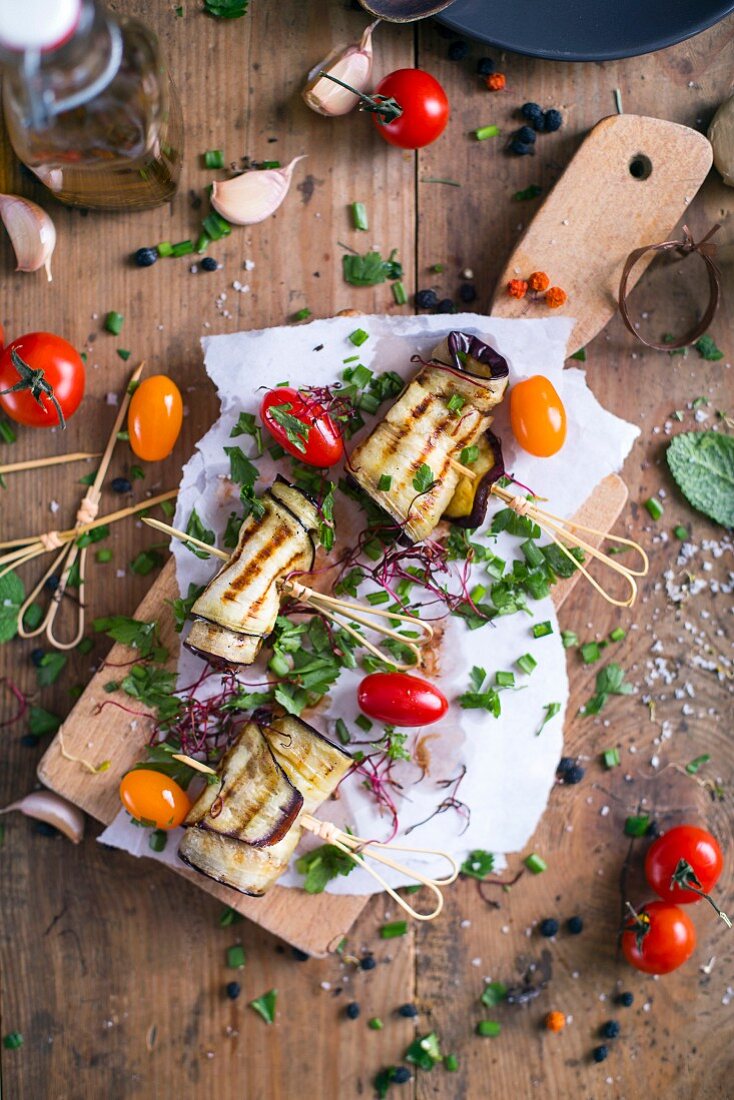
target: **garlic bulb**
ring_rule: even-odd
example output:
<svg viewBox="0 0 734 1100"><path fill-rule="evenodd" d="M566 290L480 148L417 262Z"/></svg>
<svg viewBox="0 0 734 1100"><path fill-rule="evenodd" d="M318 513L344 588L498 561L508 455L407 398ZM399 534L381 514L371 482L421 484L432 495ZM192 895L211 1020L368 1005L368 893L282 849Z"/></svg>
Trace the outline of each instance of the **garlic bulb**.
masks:
<svg viewBox="0 0 734 1100"><path fill-rule="evenodd" d="M13 811L19 811L29 817L46 823L55 827L74 843L79 843L84 836L84 815L79 808L52 791L40 790L31 793L0 810L0 815Z"/></svg>
<svg viewBox="0 0 734 1100"><path fill-rule="evenodd" d="M349 84L358 92L365 92L369 84L373 66L372 34L380 19L366 28L359 43L337 48L308 74L307 83L302 94L306 104L313 110L326 116L339 116L349 113L359 102L359 97L320 74L325 72Z"/></svg>
<svg viewBox="0 0 734 1100"><path fill-rule="evenodd" d="M259 223L274 213L282 203L290 186L292 174L295 166L305 156L297 156L285 168L275 169L254 169L225 181L214 181L212 187L211 204L220 215L233 224L238 225L249 225Z"/></svg>
<svg viewBox="0 0 734 1100"><path fill-rule="evenodd" d="M52 279L50 264L56 243L56 230L51 217L37 204L20 196L9 194L0 194L0 217L9 235L15 252L17 263L17 271L32 272L45 267L49 283Z"/></svg>

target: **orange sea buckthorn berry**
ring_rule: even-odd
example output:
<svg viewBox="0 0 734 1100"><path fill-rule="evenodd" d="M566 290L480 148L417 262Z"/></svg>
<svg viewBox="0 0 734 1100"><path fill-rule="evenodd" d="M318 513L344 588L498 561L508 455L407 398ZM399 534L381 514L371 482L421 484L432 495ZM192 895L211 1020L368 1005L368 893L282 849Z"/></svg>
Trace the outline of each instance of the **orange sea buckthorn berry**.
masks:
<svg viewBox="0 0 734 1100"><path fill-rule="evenodd" d="M546 1015L544 1023L547 1030L556 1033L562 1031L565 1026L566 1020L564 1013L557 1011L551 1011Z"/></svg>
<svg viewBox="0 0 734 1100"><path fill-rule="evenodd" d="M528 285L532 290L542 292L548 289L550 284L550 280L546 273L542 272L533 272L528 279Z"/></svg>
<svg viewBox="0 0 734 1100"><path fill-rule="evenodd" d="M528 289L528 284L525 280L519 279L512 279L507 283L507 288L509 295L515 298L520 299L524 298Z"/></svg>
<svg viewBox="0 0 734 1100"><path fill-rule="evenodd" d="M504 74L500 73L492 73L487 76L485 81L487 88L491 91L495 91L504 90L506 86L506 78Z"/></svg>
<svg viewBox="0 0 734 1100"><path fill-rule="evenodd" d="M545 295L545 301L549 308L558 308L567 302L567 294L561 287L549 287Z"/></svg>

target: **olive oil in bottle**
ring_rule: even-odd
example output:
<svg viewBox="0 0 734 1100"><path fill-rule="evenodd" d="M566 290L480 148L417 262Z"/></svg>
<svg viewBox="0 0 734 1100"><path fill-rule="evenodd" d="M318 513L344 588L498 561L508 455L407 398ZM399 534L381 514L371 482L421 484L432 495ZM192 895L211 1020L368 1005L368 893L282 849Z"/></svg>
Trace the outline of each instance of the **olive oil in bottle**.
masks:
<svg viewBox="0 0 734 1100"><path fill-rule="evenodd" d="M178 96L161 57L156 36L137 20L110 14L97 0L0 0L0 60L3 66L3 98L5 118L12 146L19 159L63 202L76 206L114 210L149 208L170 201L176 190L182 163L183 126Z"/></svg>

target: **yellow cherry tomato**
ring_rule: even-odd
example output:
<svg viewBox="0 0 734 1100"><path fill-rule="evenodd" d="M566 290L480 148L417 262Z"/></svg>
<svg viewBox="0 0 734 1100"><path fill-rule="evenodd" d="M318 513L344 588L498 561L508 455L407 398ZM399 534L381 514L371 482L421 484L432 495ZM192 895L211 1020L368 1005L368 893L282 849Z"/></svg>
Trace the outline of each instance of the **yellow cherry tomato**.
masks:
<svg viewBox="0 0 734 1100"><path fill-rule="evenodd" d="M187 794L177 782L158 771L140 768L132 770L123 776L119 789L120 800L123 806L133 818L162 830L170 830L180 825L190 809L191 802Z"/></svg>
<svg viewBox="0 0 734 1100"><path fill-rule="evenodd" d="M512 430L518 444L526 451L538 457L549 457L559 452L565 442L567 429L565 408L556 390L548 379L540 375L535 375L514 385L510 394L510 417Z"/></svg>
<svg viewBox="0 0 734 1100"><path fill-rule="evenodd" d="M171 453L181 430L183 414L183 404L179 389L171 379L164 375L155 375L143 381L133 393L128 412L128 429L132 451L143 461L154 461L163 459Z"/></svg>

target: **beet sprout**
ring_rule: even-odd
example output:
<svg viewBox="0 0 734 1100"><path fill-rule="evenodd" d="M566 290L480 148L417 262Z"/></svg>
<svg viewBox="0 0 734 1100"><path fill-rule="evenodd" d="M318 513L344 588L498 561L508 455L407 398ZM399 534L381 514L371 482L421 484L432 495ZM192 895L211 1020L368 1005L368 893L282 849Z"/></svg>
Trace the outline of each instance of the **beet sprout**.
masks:
<svg viewBox="0 0 734 1100"><path fill-rule="evenodd" d="M462 764L458 775L452 779L438 780L436 785L449 792L432 813L422 821L414 824L405 830L404 836L409 835L412 831L425 824L436 816L450 810L454 810L466 821L460 835L462 835L469 826L471 818L471 810L467 804L458 799L457 794L460 786L467 772L467 766Z"/></svg>
<svg viewBox="0 0 734 1100"><path fill-rule="evenodd" d="M17 702L18 708L14 715L0 723L0 728L13 724L18 721L25 715L28 705L26 697L20 689L7 676L0 679L0 687L2 687L12 695Z"/></svg>

